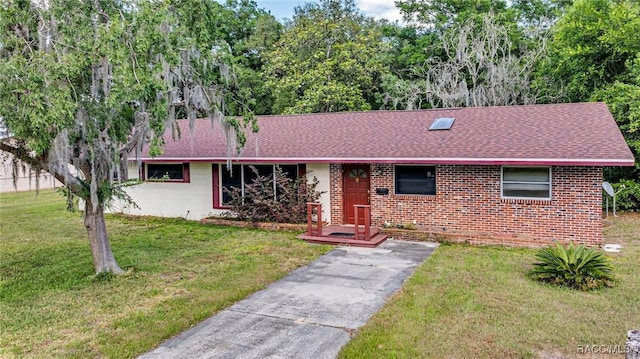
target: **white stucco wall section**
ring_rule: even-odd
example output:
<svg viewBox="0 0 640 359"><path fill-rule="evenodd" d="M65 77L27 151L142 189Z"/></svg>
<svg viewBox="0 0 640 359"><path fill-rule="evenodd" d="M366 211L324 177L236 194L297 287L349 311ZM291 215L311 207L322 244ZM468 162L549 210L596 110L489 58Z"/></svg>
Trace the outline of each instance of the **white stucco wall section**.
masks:
<svg viewBox="0 0 640 359"><path fill-rule="evenodd" d="M121 203L114 204L111 211L137 215L147 215L165 217L180 217L193 220L198 220L224 211L213 209L212 176L212 164L192 162L190 166L190 183L164 182L145 182L139 185L125 189L140 209ZM138 170L135 164L129 166L129 178L138 178Z"/></svg>
<svg viewBox="0 0 640 359"><path fill-rule="evenodd" d="M180 217L194 220L198 220L209 216L222 214L226 210L213 208L213 196L212 163L190 162L190 183L172 182L146 182L125 189L140 208L136 208L131 205L127 205L120 201L112 203L111 211L128 214L157 216L162 217ZM323 220L331 223L329 190L330 186L330 177L329 164L306 164L309 182L315 176L319 181L316 191L325 192L318 201L322 204L323 214ZM139 178L139 172L136 164L130 164L128 168L129 178Z"/></svg>
<svg viewBox="0 0 640 359"><path fill-rule="evenodd" d="M314 163L314 164L309 163L306 167L308 180L312 180L314 176L318 179L319 183L315 190L322 192L326 192L321 195L319 202L322 204L322 213L323 221L327 222L332 223L331 219L330 210L330 168L329 164L317 163L319 164Z"/></svg>

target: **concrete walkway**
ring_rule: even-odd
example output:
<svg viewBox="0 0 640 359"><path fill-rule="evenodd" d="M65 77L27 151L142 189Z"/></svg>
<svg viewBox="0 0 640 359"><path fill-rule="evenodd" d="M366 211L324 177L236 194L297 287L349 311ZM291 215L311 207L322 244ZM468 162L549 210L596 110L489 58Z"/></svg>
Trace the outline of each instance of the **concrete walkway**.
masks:
<svg viewBox="0 0 640 359"><path fill-rule="evenodd" d="M144 359L153 358L335 358L341 347L351 340L349 332L364 325L370 317L384 305L388 297L400 289L404 282L425 259L430 255L437 245L433 243L388 240L377 248L338 247L306 266L293 271L287 276L179 335L163 343L156 349L139 357Z"/></svg>

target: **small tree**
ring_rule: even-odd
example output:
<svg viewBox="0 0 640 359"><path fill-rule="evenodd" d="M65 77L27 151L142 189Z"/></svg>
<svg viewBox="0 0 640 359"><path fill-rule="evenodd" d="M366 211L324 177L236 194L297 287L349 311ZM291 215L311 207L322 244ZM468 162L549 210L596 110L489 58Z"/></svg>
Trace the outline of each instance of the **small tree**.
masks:
<svg viewBox="0 0 640 359"><path fill-rule="evenodd" d="M261 176L255 167L249 166L256 176L250 183L244 185L244 196L240 188L225 189L231 196L230 206L233 214L239 219L253 222L268 221L282 223L305 223L307 216L306 202L317 202L323 192L318 192L316 188L319 182L315 176L310 184L306 175L300 176L295 179L288 177L280 168L276 166L275 176Z"/></svg>

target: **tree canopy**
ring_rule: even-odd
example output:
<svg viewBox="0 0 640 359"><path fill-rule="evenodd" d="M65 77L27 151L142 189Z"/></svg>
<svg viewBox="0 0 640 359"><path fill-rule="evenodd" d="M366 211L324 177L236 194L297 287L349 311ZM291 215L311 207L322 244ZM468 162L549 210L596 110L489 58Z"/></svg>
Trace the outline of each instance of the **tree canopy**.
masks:
<svg viewBox="0 0 640 359"><path fill-rule="evenodd" d="M553 58L552 69L552 77L565 86L569 101L584 101L589 99L595 90L618 81L627 81L633 78L629 76L634 59L640 54L640 36L631 36L640 29L640 6L637 1L577 0L559 20L552 30L553 38L550 44Z"/></svg>
<svg viewBox="0 0 640 359"><path fill-rule="evenodd" d="M640 186L637 181L640 177L640 83L640 37L632 35L640 33L640 3L632 0L576 0L566 11L553 28L553 37L551 42L552 58L547 69L548 77L554 80L554 85L570 102L585 101L605 101L608 105L629 145L636 157L636 168L609 170L607 179L616 182L625 179L632 179L637 187L636 192L640 194ZM636 203L636 207L640 209L640 203Z"/></svg>
<svg viewBox="0 0 640 359"><path fill-rule="evenodd" d="M422 27L429 28L438 32L442 32L456 24L458 24L468 21L481 21L485 14L492 12L504 13L508 10L507 1L501 0L497 1L493 0L401 0L396 3L406 19Z"/></svg>
<svg viewBox="0 0 640 359"><path fill-rule="evenodd" d="M85 204L85 222L92 250L96 272L121 272L110 249L104 221L104 208L113 196L127 196L120 189L126 179L125 164L130 154L140 153L143 145L151 143L152 153L160 151L164 129L174 130L175 116L183 116L193 120L198 116L206 116L223 127L227 136L230 151L235 147L242 121L225 119L226 104L235 97L227 89L232 77L226 61L229 54L206 29L215 8L211 2L127 1L93 1L63 0L41 1L17 0L4 2L0 12L0 114L15 137L0 141L0 150L13 154L15 159L28 163L34 169L51 173L67 187L69 192L83 199ZM70 164L78 170L78 174L70 172Z"/></svg>
<svg viewBox="0 0 640 359"><path fill-rule="evenodd" d="M538 99L538 93L532 82L534 69L539 59L545 55L544 41L540 41L537 47L529 49L522 46L518 47L510 35L508 28L499 24L492 13L488 13L479 25L472 19L455 25L439 36L438 41L443 56L429 56L423 64L411 66L408 78L399 78L392 75L386 76L384 85L390 107L412 109L424 107L466 107L511 105L535 103Z"/></svg>
<svg viewBox="0 0 640 359"><path fill-rule="evenodd" d="M268 87L272 90L275 98L273 113L284 113L331 112L353 110L368 110L373 108L379 88L379 79L383 71L382 58L386 46L382 39L381 27L372 19L365 18L356 8L353 0L322 0L319 4L309 3L296 9L292 22L287 27L271 52L267 54L264 76Z"/></svg>

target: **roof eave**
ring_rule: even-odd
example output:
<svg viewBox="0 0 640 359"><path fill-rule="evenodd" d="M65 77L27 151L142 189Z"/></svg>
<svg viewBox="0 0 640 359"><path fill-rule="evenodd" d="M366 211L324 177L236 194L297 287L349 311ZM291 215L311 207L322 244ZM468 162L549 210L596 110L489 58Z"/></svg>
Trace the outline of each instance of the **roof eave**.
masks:
<svg viewBox="0 0 640 359"><path fill-rule="evenodd" d="M315 157L311 158L274 157L272 158L256 157L245 157L241 158L230 158L233 163L368 163L391 164L438 164L461 165L511 165L534 166L633 166L636 164L633 159L571 159L560 158L556 159L534 158L328 158ZM143 157L141 160L145 162L227 162L227 157Z"/></svg>

